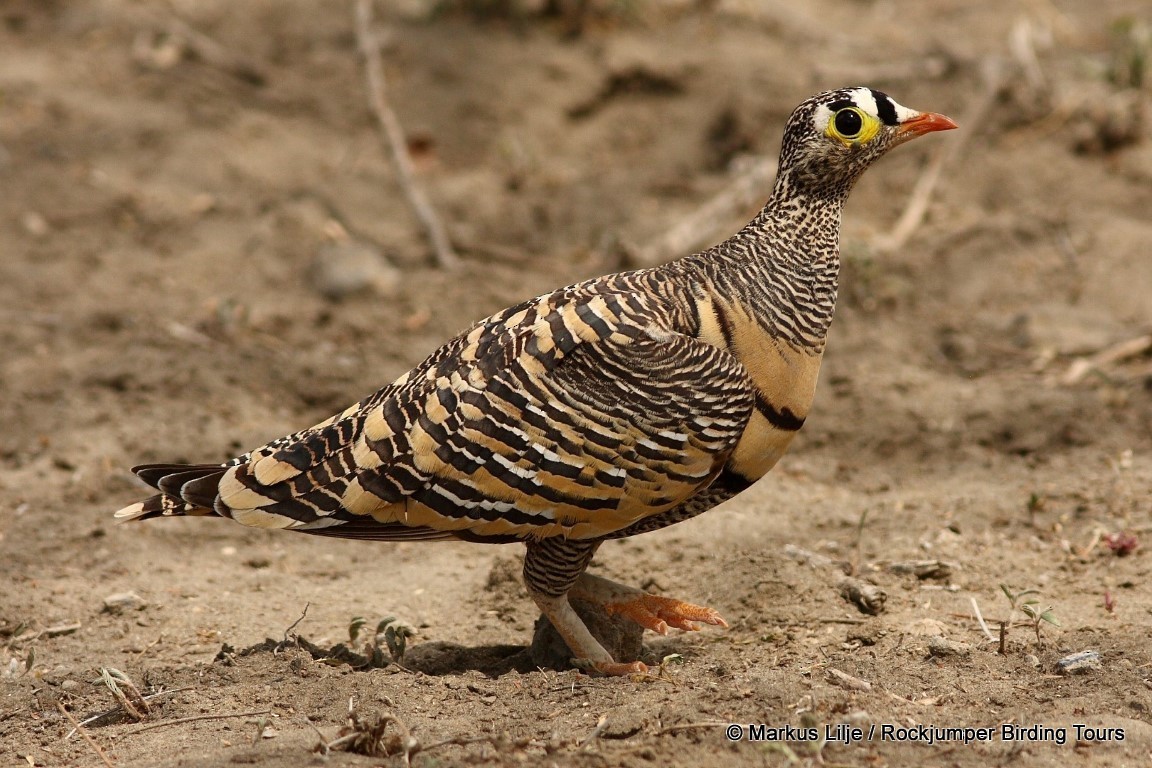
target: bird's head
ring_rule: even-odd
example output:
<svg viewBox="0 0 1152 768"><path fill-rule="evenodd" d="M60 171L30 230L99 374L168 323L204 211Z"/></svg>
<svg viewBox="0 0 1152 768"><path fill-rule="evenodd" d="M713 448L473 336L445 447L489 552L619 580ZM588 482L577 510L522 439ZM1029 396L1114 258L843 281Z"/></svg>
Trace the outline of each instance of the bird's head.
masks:
<svg viewBox="0 0 1152 768"><path fill-rule="evenodd" d="M926 133L957 128L955 122L940 114L916 111L902 106L880 91L864 87L854 87L821 93L808 99L796 108L787 122L781 150L779 172L782 181L798 192L823 197L844 199L854 183L869 165L894 146Z"/></svg>

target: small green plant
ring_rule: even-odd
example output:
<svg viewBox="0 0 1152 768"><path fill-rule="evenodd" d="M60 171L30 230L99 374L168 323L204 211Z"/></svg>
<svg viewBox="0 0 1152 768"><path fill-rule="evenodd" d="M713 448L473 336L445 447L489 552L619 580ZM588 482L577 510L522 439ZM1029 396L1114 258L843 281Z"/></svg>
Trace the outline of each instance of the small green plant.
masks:
<svg viewBox="0 0 1152 768"><path fill-rule="evenodd" d="M98 671L100 677L92 683L99 685L103 683L112 694L121 708L138 722L144 720L151 715L151 710L146 699L132 680L123 672L115 668L107 667L101 667Z"/></svg>
<svg viewBox="0 0 1152 768"><path fill-rule="evenodd" d="M1010 612L1008 617L1001 625L1001 652L1004 653L1004 642L1007 635L1007 631L1012 625L1017 612L1023 613L1028 619L1028 624L1033 627L1036 637L1037 646L1042 646L1041 625L1047 623L1057 627L1061 626L1053 612L1053 606L1040 609L1039 590L1029 588L1015 592L1005 584L1000 584L1000 588L1010 602Z"/></svg>
<svg viewBox="0 0 1152 768"><path fill-rule="evenodd" d="M364 617L356 616L351 619L348 630L351 646L355 646L359 637L362 628L366 625L367 621Z"/></svg>
<svg viewBox="0 0 1152 768"><path fill-rule="evenodd" d="M1053 607L1049 606L1042 610L1038 607L1040 602L1025 602L1021 607L1021 611L1027 615L1035 631L1037 646L1043 646L1041 635L1041 624L1046 622L1054 626L1059 627L1060 625L1053 613Z"/></svg>
<svg viewBox="0 0 1152 768"><path fill-rule="evenodd" d="M264 737L269 725L269 718L265 715L261 715L256 721L256 731L250 746L254 746L259 743Z"/></svg>
<svg viewBox="0 0 1152 768"><path fill-rule="evenodd" d="M394 617L387 617L380 622L377 627L377 638L382 633L390 655L394 662L401 663L406 650L407 639L415 635L415 630L405 622L399 621Z"/></svg>
<svg viewBox="0 0 1152 768"><path fill-rule="evenodd" d="M385 664L380 643L382 639L388 650L388 654L393 662L400 664L406 651L407 639L415 635L414 627L394 617L386 617L377 624L375 632L364 643L364 654L370 661L370 666L382 668ZM357 616L351 620L348 629L351 647L355 648L358 640L367 621L364 617Z"/></svg>
<svg viewBox="0 0 1152 768"><path fill-rule="evenodd" d="M1112 59L1108 72L1109 78L1115 85L1125 88L1142 88L1148 79L1149 61L1152 56L1152 28L1145 22L1134 17L1123 17L1113 24Z"/></svg>

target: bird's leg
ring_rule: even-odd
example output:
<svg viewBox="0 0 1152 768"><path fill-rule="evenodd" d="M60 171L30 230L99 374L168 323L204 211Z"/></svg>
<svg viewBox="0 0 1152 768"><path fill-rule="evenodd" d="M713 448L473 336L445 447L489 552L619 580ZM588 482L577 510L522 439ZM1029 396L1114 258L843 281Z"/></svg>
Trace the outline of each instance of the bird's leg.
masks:
<svg viewBox="0 0 1152 768"><path fill-rule="evenodd" d="M523 571L525 585L531 597L556 630L575 656L574 663L581 668L591 669L606 675L624 675L647 672L647 666L641 662L623 663L615 661L611 655L592 635L585 624L574 611L568 599L568 592L581 576L591 560L600 542L550 538L528 542Z"/></svg>
<svg viewBox="0 0 1152 768"><path fill-rule="evenodd" d="M583 572L570 589L571 595L602 606L609 615L619 614L646 628L666 635L669 627L692 631L700 630L699 622L726 627L727 623L716 610L656 595Z"/></svg>

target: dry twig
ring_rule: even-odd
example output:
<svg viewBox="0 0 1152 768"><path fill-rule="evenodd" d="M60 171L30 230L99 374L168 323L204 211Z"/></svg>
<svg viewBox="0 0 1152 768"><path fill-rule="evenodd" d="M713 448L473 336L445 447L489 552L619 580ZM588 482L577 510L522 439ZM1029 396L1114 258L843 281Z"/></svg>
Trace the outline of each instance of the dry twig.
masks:
<svg viewBox="0 0 1152 768"><path fill-rule="evenodd" d="M701 721L703 722L684 723L668 726L657 731L654 735L659 736L688 730L692 730L704 728L721 727L730 725L730 723L722 721Z"/></svg>
<svg viewBox="0 0 1152 768"><path fill-rule="evenodd" d="M30 642L43 636L49 638L58 636L71 634L78 630L83 626L78 622L73 623L58 625L31 632L14 637L8 641L8 645L16 647L22 644Z"/></svg>
<svg viewBox="0 0 1152 768"><path fill-rule="evenodd" d="M306 618L310 605L310 601L308 601L302 611L301 615L290 625L284 631L283 643L286 644L290 642L289 637L290 639L291 634L300 623Z"/></svg>
<svg viewBox="0 0 1152 768"><path fill-rule="evenodd" d="M989 641L996 641L990 630L983 617L976 600L975 597L971 597L970 599L974 615L979 624L982 631Z"/></svg>
<svg viewBox="0 0 1152 768"><path fill-rule="evenodd" d="M120 704L109 710L91 716L79 722L78 726L84 726L122 714L129 714ZM194 689L191 685L179 688L171 689L144 696L142 700L146 702L159 697L167 696ZM74 729L65 736L65 740L69 739L78 731Z"/></svg>
<svg viewBox="0 0 1152 768"><path fill-rule="evenodd" d="M373 6L372 0L356 0L356 32L358 45L365 60L366 79L371 105L396 168L399 183L419 219L426 230L438 263L444 269L458 266L459 259L438 216L416 181L404 131L395 112L386 98L386 86L379 43L371 29Z"/></svg>
<svg viewBox="0 0 1152 768"><path fill-rule="evenodd" d="M1121 342L1099 351L1092 355L1075 359L1062 378L1060 382L1066 386L1075 385L1091 372L1123 361L1130 358L1138 356L1152 350L1152 333Z"/></svg>
<svg viewBox="0 0 1152 768"><path fill-rule="evenodd" d="M122 737L132 736L150 730L158 728L178 725L191 722L261 716L271 714L270 710L225 714L206 714L177 718L145 725L120 735Z"/></svg>
<svg viewBox="0 0 1152 768"><path fill-rule="evenodd" d="M812 620L816 623L839 624L857 625L869 623L869 619L859 618L837 617L819 617Z"/></svg>
<svg viewBox="0 0 1152 768"><path fill-rule="evenodd" d="M113 765L104 751L85 729L80 724L70 712L66 709L62 703L57 702L57 709L73 724L75 732L78 732L93 749L107 768L113 768Z"/></svg>

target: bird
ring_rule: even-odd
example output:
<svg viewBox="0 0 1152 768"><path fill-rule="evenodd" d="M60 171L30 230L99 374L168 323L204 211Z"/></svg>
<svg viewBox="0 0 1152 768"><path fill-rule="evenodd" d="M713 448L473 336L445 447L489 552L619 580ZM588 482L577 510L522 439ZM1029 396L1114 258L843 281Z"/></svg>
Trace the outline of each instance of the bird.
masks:
<svg viewBox="0 0 1152 768"><path fill-rule="evenodd" d="M396 542L455 540L526 545L522 574L528 594L566 642L578 666L591 674L626 676L648 671L643 661L617 661L593 636L570 603L576 597L656 632L728 625L717 610L649 593L586 572L601 543L648 532L693 518L748 489L780 460L809 415L836 302L839 266L839 233L844 203L860 175L888 150L917 136L958 127L944 114L911 110L871 87L849 87L820 93L800 103L786 121L773 188L762 210L736 234L715 246L662 265L592 278L519 303L474 324L401 377L328 419L220 464L145 464L131 470L159 493L114 513L120 521L179 516L219 516L249 526L353 539Z"/></svg>

